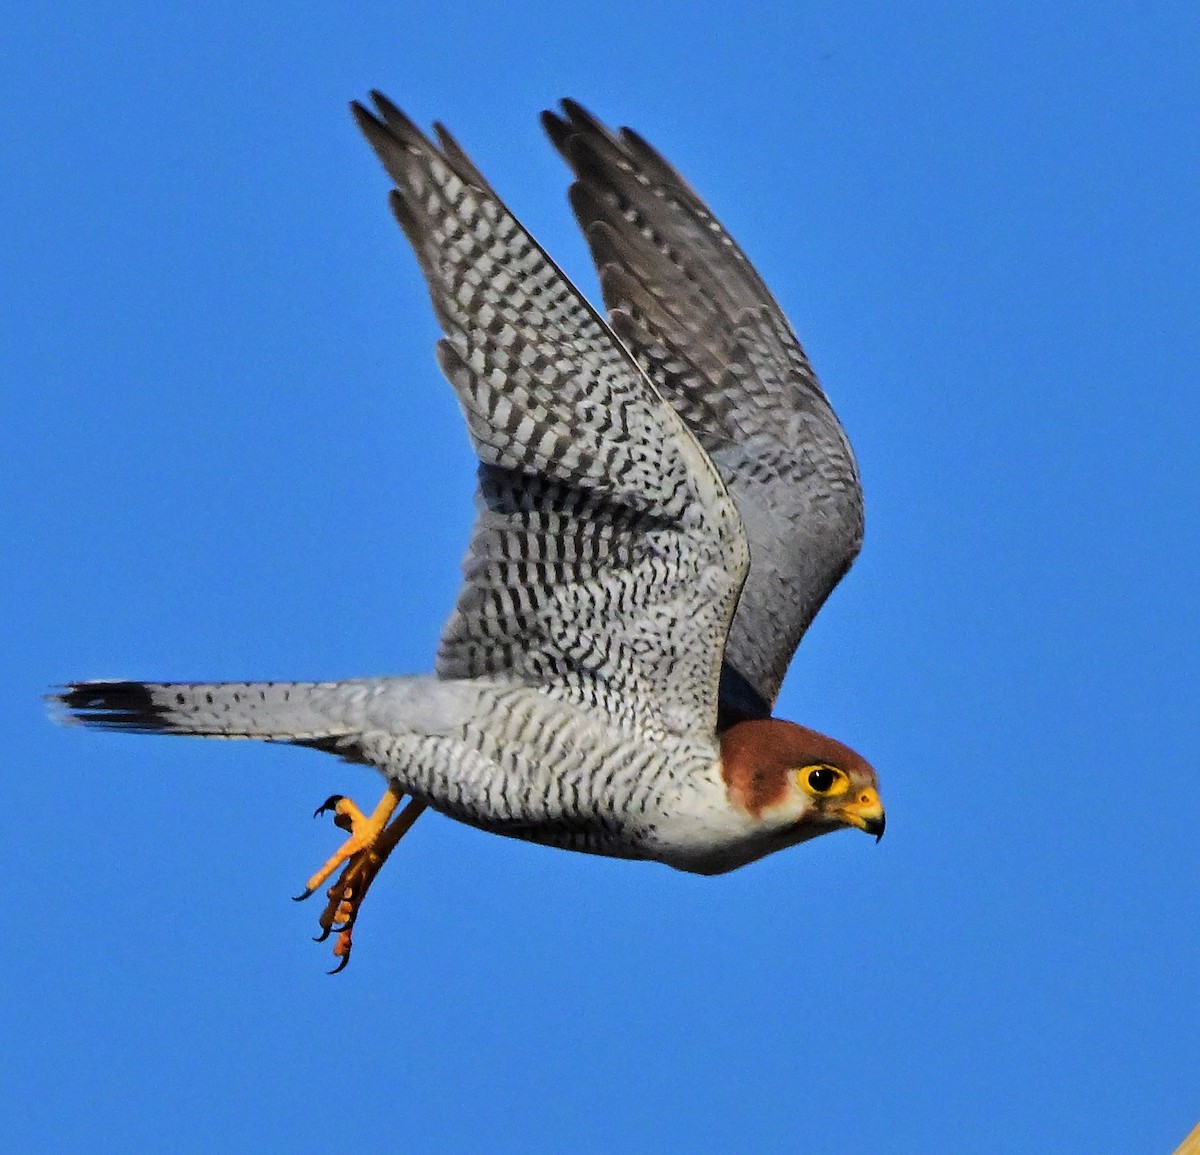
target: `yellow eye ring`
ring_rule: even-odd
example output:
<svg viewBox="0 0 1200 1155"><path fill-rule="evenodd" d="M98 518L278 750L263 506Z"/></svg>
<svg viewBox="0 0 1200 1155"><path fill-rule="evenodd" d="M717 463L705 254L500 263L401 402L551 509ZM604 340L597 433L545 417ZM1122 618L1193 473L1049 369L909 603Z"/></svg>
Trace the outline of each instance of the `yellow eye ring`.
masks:
<svg viewBox="0 0 1200 1155"><path fill-rule="evenodd" d="M849 788L849 780L845 772L836 767L825 764L814 764L802 768L798 774L800 785L806 792L815 797L828 797L845 793Z"/></svg>

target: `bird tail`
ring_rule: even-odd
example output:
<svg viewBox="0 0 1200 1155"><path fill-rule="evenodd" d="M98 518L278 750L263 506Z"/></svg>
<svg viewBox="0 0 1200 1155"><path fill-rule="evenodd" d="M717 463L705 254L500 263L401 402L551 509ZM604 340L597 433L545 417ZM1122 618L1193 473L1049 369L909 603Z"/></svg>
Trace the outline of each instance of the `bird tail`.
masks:
<svg viewBox="0 0 1200 1155"><path fill-rule="evenodd" d="M134 681L85 681L59 687L48 699L60 720L106 730L253 739L311 744L361 732L364 700L368 693L367 684L351 682L319 683L272 682L190 683L158 683Z"/></svg>

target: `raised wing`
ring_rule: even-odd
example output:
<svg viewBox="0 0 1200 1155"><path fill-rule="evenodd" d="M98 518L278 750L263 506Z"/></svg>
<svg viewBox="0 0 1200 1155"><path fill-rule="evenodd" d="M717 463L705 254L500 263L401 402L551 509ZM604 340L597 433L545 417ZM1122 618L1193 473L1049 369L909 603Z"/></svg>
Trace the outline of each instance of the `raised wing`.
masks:
<svg viewBox="0 0 1200 1155"><path fill-rule="evenodd" d="M648 144L626 127L615 135L577 103L562 101L563 115L543 113L543 127L577 176L569 195L597 266L611 325L662 394L669 399L710 454L740 511L750 544L751 566L727 643L721 693L724 720L769 714L792 656L806 628L861 549L863 522L862 495L856 465L847 439L782 311L746 257L683 178Z"/></svg>
<svg viewBox="0 0 1200 1155"><path fill-rule="evenodd" d="M721 656L749 557L737 510L709 457L610 331L496 196L452 138L438 125L436 146L383 96L374 93L378 116L354 104L359 124L395 183L391 205L417 256L445 337L437 347L442 368L457 392L480 463L478 513L464 566L466 582L442 638L436 670L444 678L505 677L607 712L612 720L645 733L713 736Z"/></svg>

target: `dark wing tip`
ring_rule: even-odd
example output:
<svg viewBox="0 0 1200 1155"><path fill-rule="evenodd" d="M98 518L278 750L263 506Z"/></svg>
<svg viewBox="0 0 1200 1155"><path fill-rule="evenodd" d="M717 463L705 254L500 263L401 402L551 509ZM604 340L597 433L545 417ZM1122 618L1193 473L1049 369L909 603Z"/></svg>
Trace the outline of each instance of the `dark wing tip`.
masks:
<svg viewBox="0 0 1200 1155"><path fill-rule="evenodd" d="M351 113L360 129L365 133L369 132L368 124L377 128L383 127L373 112L358 100L352 100L349 106Z"/></svg>
<svg viewBox="0 0 1200 1155"><path fill-rule="evenodd" d="M371 110L357 100L351 101L350 108L356 123L398 187L408 188L408 178L414 170L413 158L418 156L417 168L426 165L431 157L441 158L460 179L497 200L498 196L457 140L441 122L434 122L432 138L397 106L378 90L372 90L370 95L376 110Z"/></svg>
<svg viewBox="0 0 1200 1155"><path fill-rule="evenodd" d="M135 681L93 681L67 684L46 697L60 720L102 728L154 732L170 729L164 706L156 701L147 683Z"/></svg>
<svg viewBox="0 0 1200 1155"><path fill-rule="evenodd" d="M617 138L603 122L580 104L569 98L561 98L560 103L562 115L549 109L541 114L541 123L552 144L566 159L571 160L570 151L576 140L599 137L610 144L618 144Z"/></svg>
<svg viewBox="0 0 1200 1155"><path fill-rule="evenodd" d="M606 137L611 137L612 133L602 121L577 101L566 97L561 99L560 105L566 114L568 120L575 129L590 131Z"/></svg>
<svg viewBox="0 0 1200 1155"><path fill-rule="evenodd" d="M372 89L369 93L381 119L397 136L406 141L411 137L415 137L422 141L426 140L424 134L410 118L393 102L379 90Z"/></svg>
<svg viewBox="0 0 1200 1155"><path fill-rule="evenodd" d="M378 90L371 90L370 96L375 107L373 111L358 100L351 101L350 109L359 127L387 167L387 154L397 146L403 149L433 149L432 145L425 133L396 105Z"/></svg>
<svg viewBox="0 0 1200 1155"><path fill-rule="evenodd" d="M555 148L560 151L565 147L565 143L570 131L568 122L552 110L544 110L540 115L540 122L546 134Z"/></svg>

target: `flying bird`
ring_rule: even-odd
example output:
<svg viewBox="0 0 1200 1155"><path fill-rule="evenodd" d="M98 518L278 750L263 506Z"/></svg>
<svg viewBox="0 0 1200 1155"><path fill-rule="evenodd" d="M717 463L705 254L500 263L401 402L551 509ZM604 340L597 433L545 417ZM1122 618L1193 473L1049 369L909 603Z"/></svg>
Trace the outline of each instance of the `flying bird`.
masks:
<svg viewBox="0 0 1200 1155"><path fill-rule="evenodd" d="M442 635L433 674L324 682L223 683L75 682L52 695L66 719L102 729L263 740L316 748L381 771L387 790L370 814L340 795L321 805L349 837L304 887L303 899L331 880L319 939L335 934L336 971L346 965L362 899L389 854L427 806L485 831L594 854L655 861L698 874L719 874L835 829L854 827L880 837L885 823L875 771L843 743L771 714L787 665L809 623L857 555L862 541L862 489L849 443L782 311L742 252L683 178L634 131L614 133L572 100L542 117L548 136L576 175L569 197L598 269L609 320L599 317L515 217L441 124L430 138L380 93L373 93L374 112L355 102L351 111L393 183L390 205L417 258L442 330L436 356L460 403L478 460L477 510L456 605Z"/></svg>

